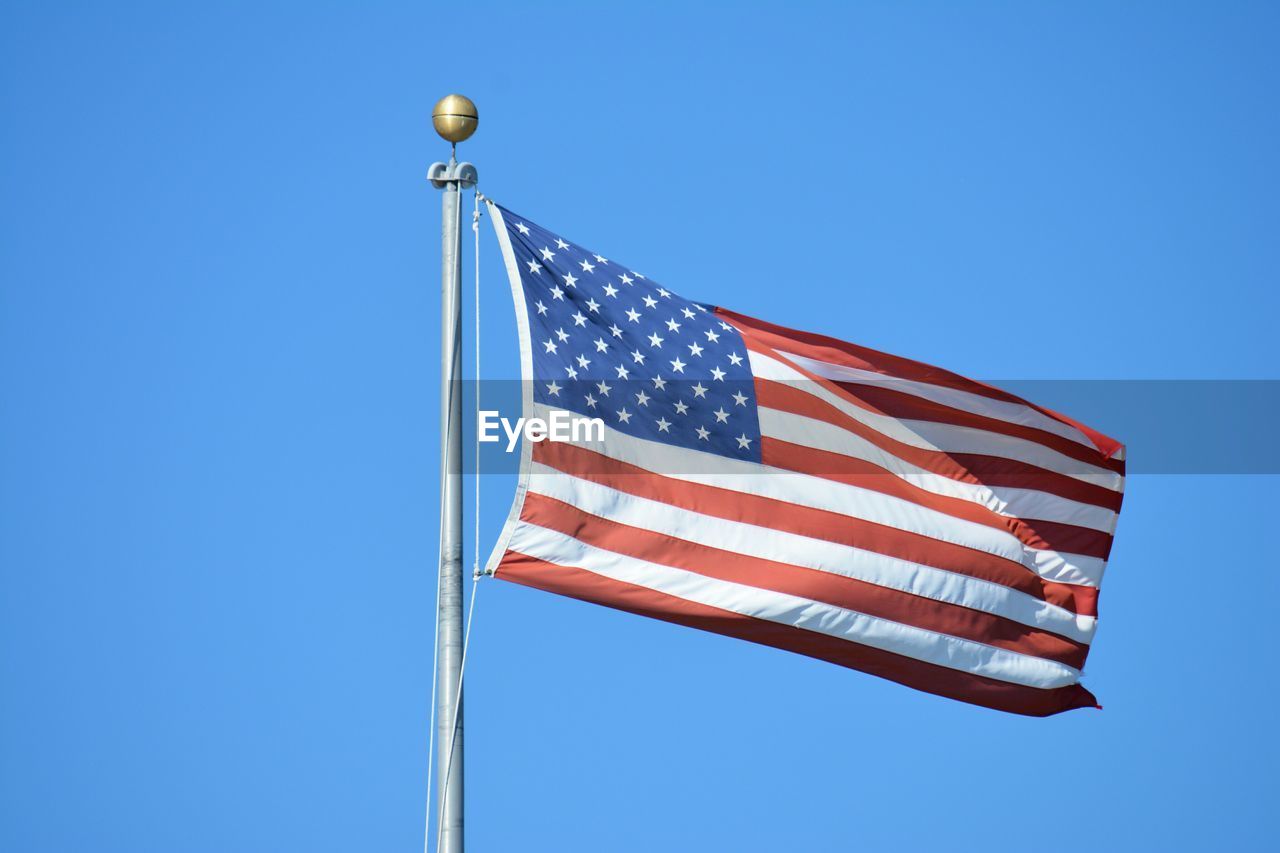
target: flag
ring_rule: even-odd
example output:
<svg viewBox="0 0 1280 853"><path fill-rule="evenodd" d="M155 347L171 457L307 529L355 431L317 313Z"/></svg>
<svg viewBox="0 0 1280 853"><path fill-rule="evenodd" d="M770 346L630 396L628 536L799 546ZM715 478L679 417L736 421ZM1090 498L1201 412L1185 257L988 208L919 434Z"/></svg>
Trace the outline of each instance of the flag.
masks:
<svg viewBox="0 0 1280 853"><path fill-rule="evenodd" d="M829 661L932 693L1000 710L1040 717L1098 703L1079 682L1097 623L1097 596L1122 500L1124 467L1121 444L1060 414L954 373L821 335L800 332L684 298L614 260L592 252L490 202L518 316L526 417L596 419L598 435L524 443L517 498L487 569L504 580Z"/></svg>

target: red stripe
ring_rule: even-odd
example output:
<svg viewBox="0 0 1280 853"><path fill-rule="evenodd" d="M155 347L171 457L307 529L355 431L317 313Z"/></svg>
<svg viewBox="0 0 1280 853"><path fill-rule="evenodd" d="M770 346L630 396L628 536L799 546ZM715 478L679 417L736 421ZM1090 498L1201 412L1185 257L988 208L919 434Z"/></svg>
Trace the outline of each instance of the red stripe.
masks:
<svg viewBox="0 0 1280 853"><path fill-rule="evenodd" d="M857 420L830 403L789 384L756 377L755 384L759 405L812 418L836 425L897 457L918 467L958 481L994 487L1003 484L1034 489L1069 499L1110 509L1118 505L1123 496L1118 492L1019 460L981 454L948 452L917 447L895 439Z"/></svg>
<svg viewBox="0 0 1280 853"><path fill-rule="evenodd" d="M1110 551L1111 535L1088 528L1060 525L1049 529L1064 534L1060 527L1081 531L1068 537L1074 545L1069 547L1055 539L1051 542L1030 527L1038 522L1004 516L971 501L936 494L910 484L869 463L827 451L804 448L807 452L803 462L814 467L797 469L830 479L839 479L840 472L866 470L870 474L866 487L882 491L902 488L894 485L895 481L921 496L909 498L914 502L946 513L1011 532L1026 544L1036 547L1103 557ZM914 448L886 437L853 419L834 406L796 388L768 380L757 379L755 383L759 405L823 421L860 436L909 463L957 481L986 485L982 480L957 464L953 456ZM801 446L772 439L791 448ZM1081 552L1075 545L1088 549Z"/></svg>
<svg viewBox="0 0 1280 853"><path fill-rule="evenodd" d="M773 350L779 349L817 360L874 372L889 376L977 394L991 399L1023 405L1048 417L1078 429L1091 440L1100 452L1094 455L1094 463L1123 473L1123 463L1112 458L1123 444L1060 413L1037 405L997 388L964 377L947 370L821 335L790 329L717 307L714 313L725 318L742 333L749 346L752 337Z"/></svg>
<svg viewBox="0 0 1280 853"><path fill-rule="evenodd" d="M624 524L586 512L560 500L535 493L528 494L520 519L550 529L601 549L661 565L687 570L705 576L831 605L887 620L981 643L1027 655L1056 661L1078 669L1083 667L1090 646L997 615L888 588L836 574L721 549Z"/></svg>
<svg viewBox="0 0 1280 853"><path fill-rule="evenodd" d="M1076 708L1098 706L1095 698L1080 685L1051 689L1032 688L958 671L813 632L707 606L639 586L609 579L575 567L564 567L509 551L502 559L496 576L509 581L652 618L802 654L885 678L920 690L990 708L1032 716L1045 716Z"/></svg>
<svg viewBox="0 0 1280 853"><path fill-rule="evenodd" d="M888 387L830 380L850 397L855 398L863 407L895 418L972 428L1037 443L1077 460L1102 467L1118 465L1123 471L1123 463L1118 460L1105 460L1093 449L1051 432L965 411ZM1120 494L1106 489L1112 508L1118 508Z"/></svg>
<svg viewBox="0 0 1280 853"><path fill-rule="evenodd" d="M561 471L624 492L707 515L808 536L997 583L1083 615L1097 615L1097 591L1094 587L1048 582L1019 563L986 552L834 512L802 506L775 499L663 476L568 443L542 442L534 445L533 459Z"/></svg>
<svg viewBox="0 0 1280 853"><path fill-rule="evenodd" d="M763 463L769 465L897 497L959 519L973 522L1009 533L1031 548L1083 555L1105 559L1109 553L1112 536L1092 529L1063 523L1004 516L965 499L935 494L899 478L865 461L764 436L761 441Z"/></svg>
<svg viewBox="0 0 1280 853"><path fill-rule="evenodd" d="M975 454L953 452L945 455L952 462L967 473L970 480L992 487L1004 487L1036 490L1068 499L1101 507L1118 513L1122 505L1123 493L1060 473L1030 466L1020 461Z"/></svg>
<svg viewBox="0 0 1280 853"><path fill-rule="evenodd" d="M1064 447L1045 447L1080 463L1079 474L1097 474L1110 469L1115 473L1123 474L1124 462L1120 460L1101 458L1097 453L1082 445L1066 442L1073 449L1064 453ZM821 377L795 362L785 361L787 365L807 380L827 390L837 397L871 414L885 415L843 387L840 383ZM755 341L747 339L747 349L772 358L785 360L785 357ZM862 423L846 414L846 418L857 423L870 434L882 437L897 444L901 443L871 426ZM787 388L794 393L805 393L792 382L782 382L756 377L756 383L771 382L776 386ZM950 451L914 449L944 457L950 455ZM1005 456L993 453L988 455L995 459L1018 461ZM998 446L1000 439L995 434L990 439L993 447ZM1037 469L1031 462L1021 462L1029 468ZM805 394L818 400L814 395ZM825 405L832 405L820 400Z"/></svg>

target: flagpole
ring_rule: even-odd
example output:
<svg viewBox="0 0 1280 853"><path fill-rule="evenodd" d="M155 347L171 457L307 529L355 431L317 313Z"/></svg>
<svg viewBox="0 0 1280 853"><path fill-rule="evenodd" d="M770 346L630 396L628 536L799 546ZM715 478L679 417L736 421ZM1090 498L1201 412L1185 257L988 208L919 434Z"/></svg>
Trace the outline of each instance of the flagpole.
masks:
<svg viewBox="0 0 1280 853"><path fill-rule="evenodd" d="M461 95L447 95L433 109L433 124L438 134L453 145L449 163L433 163L428 172L432 185L442 190L441 393L441 517L438 589L438 657L436 723L438 853L463 853L464 799L462 690L460 680L463 651L463 577L461 341L461 250L460 213L462 188L474 186L478 176L472 164L456 161L456 144L470 137L479 123L475 104Z"/></svg>

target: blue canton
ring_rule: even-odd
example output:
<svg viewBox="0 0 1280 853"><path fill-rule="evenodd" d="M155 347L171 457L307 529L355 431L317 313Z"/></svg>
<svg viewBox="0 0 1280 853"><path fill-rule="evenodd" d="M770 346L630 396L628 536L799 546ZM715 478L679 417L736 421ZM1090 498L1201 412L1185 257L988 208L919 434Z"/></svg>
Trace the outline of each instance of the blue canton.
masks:
<svg viewBox="0 0 1280 853"><path fill-rule="evenodd" d="M502 212L520 272L528 312L535 401L603 420L610 427L638 437L745 460L760 461L760 430L753 379L741 334L702 305L685 300L642 275L568 241L503 208Z"/></svg>

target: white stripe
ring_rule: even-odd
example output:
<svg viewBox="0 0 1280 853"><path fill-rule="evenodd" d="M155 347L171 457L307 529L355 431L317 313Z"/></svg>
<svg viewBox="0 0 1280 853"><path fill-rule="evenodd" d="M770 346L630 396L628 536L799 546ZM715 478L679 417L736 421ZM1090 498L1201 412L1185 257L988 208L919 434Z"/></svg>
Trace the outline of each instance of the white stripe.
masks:
<svg viewBox="0 0 1280 853"><path fill-rule="evenodd" d="M836 381L888 388L953 408L1013 424L1043 430L1080 444L1092 450L1097 449L1093 442L1077 428L1057 420L1026 404L1000 400L970 392L818 360L792 353L775 347L780 354L819 376Z"/></svg>
<svg viewBox="0 0 1280 853"><path fill-rule="evenodd" d="M1097 586L1106 562L1092 557L1031 548L1007 531L950 516L903 499L822 478L627 435L605 425L605 442L585 442L579 445L619 461L675 479L778 500L857 518L996 555L1019 564L1047 579L1058 582ZM535 416L549 418L553 408L536 402L532 410Z"/></svg>
<svg viewBox="0 0 1280 853"><path fill-rule="evenodd" d="M855 420L897 441L925 450L948 453L972 453L1016 460L1119 491L1124 480L1115 472L1074 459L1035 442L969 427L894 418L865 409L852 403L782 361L754 351L749 351L750 364L755 377L781 382L828 403Z"/></svg>
<svg viewBox="0 0 1280 853"><path fill-rule="evenodd" d="M836 425L802 415L761 406L758 411L762 434L788 442L869 462L910 483L932 493L965 500L984 507L1001 516L1059 522L1109 533L1114 526L1116 513L1106 508L1069 499L1038 490L992 486L961 481L921 468L894 455L856 434Z"/></svg>
<svg viewBox="0 0 1280 853"><path fill-rule="evenodd" d="M1079 615L1003 585L808 536L697 513L584 480L535 462L531 470L529 491L564 502L585 513L680 540L749 556L852 578L891 589L988 613L1049 631L1085 644L1090 642L1096 626L1095 617Z"/></svg>
<svg viewBox="0 0 1280 853"><path fill-rule="evenodd" d="M558 532L524 522L520 523L509 544L512 551L561 566L578 568L616 581L631 584L707 606L829 636L964 672L1030 687L1050 689L1071 685L1079 681L1080 671L1057 662L1030 656L796 597L711 578L689 571L647 562L594 547Z"/></svg>

